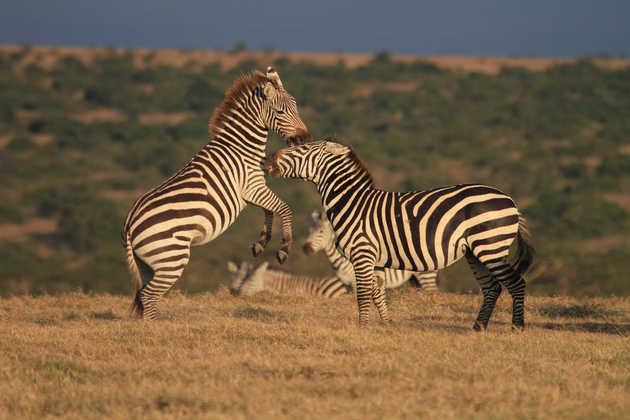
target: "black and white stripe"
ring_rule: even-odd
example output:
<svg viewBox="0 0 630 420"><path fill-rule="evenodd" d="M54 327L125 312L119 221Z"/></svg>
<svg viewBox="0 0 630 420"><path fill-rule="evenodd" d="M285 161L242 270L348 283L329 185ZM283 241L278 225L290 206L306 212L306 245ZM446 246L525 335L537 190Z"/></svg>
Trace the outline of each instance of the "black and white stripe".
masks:
<svg viewBox="0 0 630 420"><path fill-rule="evenodd" d="M351 293L352 289L335 276L317 277L302 275L298 275L278 270L269 269L267 261L257 265L245 262L238 265L232 262L228 262L228 270L234 274L230 287L231 292L235 295L249 296L261 292L300 294L321 297L332 298Z"/></svg>
<svg viewBox="0 0 630 420"><path fill-rule="evenodd" d="M190 247L207 243L223 233L236 219L248 202L265 209L265 222L260 240L254 245L254 253L260 253L271 236L271 226L274 212L282 218L283 242L277 257L282 263L290 250L292 237L291 230L292 216L290 208L266 186L262 164L269 130L278 132L291 144L308 136L308 131L300 118L295 100L285 91L276 71L269 67L266 74L255 72L236 81L211 119L210 127L211 141L178 172L140 197L134 204L128 214L121 233L128 257L128 264L135 281L135 296L133 308L140 316L151 319L157 318L157 301L180 277L190 258Z"/></svg>
<svg viewBox="0 0 630 420"><path fill-rule="evenodd" d="M309 234L304 244L303 249L306 254L310 255L321 250L325 253L334 269L336 274L344 284L354 287L355 282L353 266L347 258L337 250L335 233L325 214L315 211L312 214L313 223L312 223ZM375 270L375 277L378 284L382 284L386 289L399 287L415 278L421 287L423 291L433 293L438 291L436 280L438 271L418 272L385 268L382 270Z"/></svg>
<svg viewBox="0 0 630 420"><path fill-rule="evenodd" d="M483 185L460 185L437 188L429 191L389 192L375 188L371 177L355 153L348 147L331 141L320 141L278 151L266 161L266 167L272 175L313 181L322 199L323 207L337 237L337 247L352 263L356 278L360 326L368 322L370 299L375 303L383 320L389 320L388 309L381 290L373 285L375 267L386 267L414 271L431 271L441 269L465 256L481 287L484 300L474 326L476 330L485 329L503 285L509 290L513 301L512 328L521 329L524 325L524 308L525 282L521 276L533 262L534 252L524 221L511 198L497 189ZM514 261L509 261L510 246L515 244Z"/></svg>

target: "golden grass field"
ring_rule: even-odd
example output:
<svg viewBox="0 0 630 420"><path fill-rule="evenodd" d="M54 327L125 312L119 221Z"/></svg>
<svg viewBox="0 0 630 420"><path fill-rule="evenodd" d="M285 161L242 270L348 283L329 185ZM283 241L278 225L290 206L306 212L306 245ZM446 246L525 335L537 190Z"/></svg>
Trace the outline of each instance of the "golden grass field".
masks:
<svg viewBox="0 0 630 420"><path fill-rule="evenodd" d="M369 328L358 329L356 304L351 295L333 300L263 294L248 298L232 297L223 285L216 293L186 296L174 290L162 303L162 319L152 323L131 318L128 312L131 297L77 293L37 297L22 296L0 299L0 418L305 418L441 418L523 418L628 418L630 407L630 298L605 298L528 297L526 303L526 331L521 334L510 332L510 297L503 294L486 333L474 333L471 328L481 296L443 293L431 296L409 287L389 292L394 326L381 325L374 310Z"/></svg>

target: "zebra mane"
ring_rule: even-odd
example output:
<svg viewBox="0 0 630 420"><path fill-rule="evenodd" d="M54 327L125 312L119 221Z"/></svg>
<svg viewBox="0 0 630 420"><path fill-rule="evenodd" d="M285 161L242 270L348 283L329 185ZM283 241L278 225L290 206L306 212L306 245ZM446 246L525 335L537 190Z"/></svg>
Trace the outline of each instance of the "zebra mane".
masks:
<svg viewBox="0 0 630 420"><path fill-rule="evenodd" d="M227 120L227 117L232 109L239 107L239 100L246 94L258 86L262 86L263 83L272 81L260 71L256 71L244 75L235 81L233 85L226 93L225 98L220 106L216 108L209 122L208 128L210 136L214 137Z"/></svg>
<svg viewBox="0 0 630 420"><path fill-rule="evenodd" d="M347 146L350 147L350 152L348 155L349 159L356 164L360 171L364 173L367 177L371 186L374 186L374 180L366 166L362 161L358 155L351 146Z"/></svg>
<svg viewBox="0 0 630 420"><path fill-rule="evenodd" d="M349 148L350 150L348 157L354 164L358 167L359 171L366 175L369 181L370 186L374 186L374 180L366 166L355 151L352 146L346 145L338 141L335 137L331 136L327 136L322 139L325 141L334 142L345 146Z"/></svg>

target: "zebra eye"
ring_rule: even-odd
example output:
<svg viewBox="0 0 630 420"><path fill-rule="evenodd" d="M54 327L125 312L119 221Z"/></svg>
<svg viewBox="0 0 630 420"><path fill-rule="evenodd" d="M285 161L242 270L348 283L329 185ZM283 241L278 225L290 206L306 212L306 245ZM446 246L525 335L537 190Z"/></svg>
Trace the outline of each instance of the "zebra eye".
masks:
<svg viewBox="0 0 630 420"><path fill-rule="evenodd" d="M281 110L276 110L277 114L281 115L285 114L285 111Z"/></svg>

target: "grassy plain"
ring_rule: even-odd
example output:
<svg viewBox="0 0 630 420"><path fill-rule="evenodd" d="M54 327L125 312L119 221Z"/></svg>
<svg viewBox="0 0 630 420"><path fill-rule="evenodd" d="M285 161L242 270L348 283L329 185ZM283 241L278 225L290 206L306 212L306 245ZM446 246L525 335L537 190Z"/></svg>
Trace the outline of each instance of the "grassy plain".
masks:
<svg viewBox="0 0 630 420"><path fill-rule="evenodd" d="M386 327L373 318L369 327L360 331L356 326L356 309L352 296L329 300L264 294L248 298L234 298L223 285L216 292L188 296L175 291L162 302L162 319L153 323L136 320L128 316L129 297L72 293L38 297L22 296L0 299L0 418L397 418L615 418L627 417L630 406L630 298L529 297L526 303L526 331L521 334L510 333L510 297L502 296L486 333L475 333L470 330L480 299L479 295L442 293L430 296L409 287L393 291L390 296L395 325Z"/></svg>

